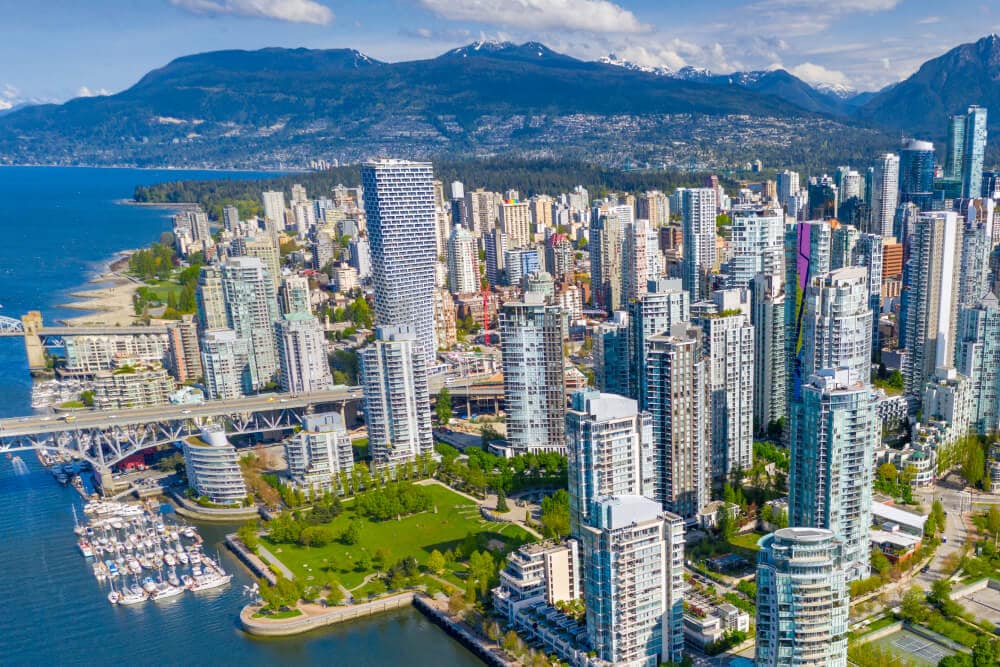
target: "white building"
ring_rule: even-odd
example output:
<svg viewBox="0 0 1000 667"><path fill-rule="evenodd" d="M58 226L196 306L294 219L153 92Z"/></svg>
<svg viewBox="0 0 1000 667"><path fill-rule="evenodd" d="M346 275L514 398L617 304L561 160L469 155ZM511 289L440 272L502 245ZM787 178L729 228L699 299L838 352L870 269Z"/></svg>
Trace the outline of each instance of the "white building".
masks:
<svg viewBox="0 0 1000 667"><path fill-rule="evenodd" d="M306 393L330 390L334 384L327 356L324 331L318 320L309 313L295 312L286 315L274 325L279 352L280 384L282 391L288 393Z"/></svg>
<svg viewBox="0 0 1000 667"><path fill-rule="evenodd" d="M716 225L717 203L716 191L710 188L684 189L682 201L683 259L682 277L684 289L690 293L692 302L704 299L709 296L709 277L715 268L717 262L716 247Z"/></svg>
<svg viewBox="0 0 1000 667"><path fill-rule="evenodd" d="M229 325L238 337L248 341L250 348L250 375L253 389L258 390L276 379L279 367L274 323L279 317L278 305L273 281L263 261L259 258L241 256L228 258L222 265L222 283Z"/></svg>
<svg viewBox="0 0 1000 667"><path fill-rule="evenodd" d="M375 296L376 321L383 326L409 326L413 328L417 343L429 361L435 357L437 347L434 324L434 301L436 252L435 233L436 218L432 164L397 160L379 160L363 164L361 172Z"/></svg>
<svg viewBox="0 0 1000 667"><path fill-rule="evenodd" d="M322 492L328 490L335 491L338 487L337 477L343 472L350 472L353 467L353 452L350 438L341 415L337 413L323 413L305 416L301 431L285 441L285 453L290 477L297 486Z"/></svg>
<svg viewBox="0 0 1000 667"><path fill-rule="evenodd" d="M202 341L202 362L205 383L209 398L213 400L232 400L253 392L250 368L251 349L248 341L240 337L232 329L215 329L205 332Z"/></svg>
<svg viewBox="0 0 1000 667"><path fill-rule="evenodd" d="M219 426L207 426L202 428L200 435L187 438L182 443L189 486L200 496L206 496L210 502L221 505L231 505L243 503L247 497L247 491L242 475L235 447L228 441L224 429Z"/></svg>
<svg viewBox="0 0 1000 667"><path fill-rule="evenodd" d="M880 155L875 164L872 178L871 207L871 222L868 231L886 238L895 236L893 232L893 225L897 207L899 184L899 155L891 153L887 153Z"/></svg>
<svg viewBox="0 0 1000 667"><path fill-rule="evenodd" d="M369 437L369 449L375 466L386 465L391 467L414 460L417 456L433 454L433 440L427 377L427 362L413 329L409 327L378 327L375 341L359 352L360 368L359 374L365 396L365 416Z"/></svg>
<svg viewBox="0 0 1000 667"><path fill-rule="evenodd" d="M448 283L451 294L461 294L478 293L480 289L478 251L474 235L463 227L456 225L449 236L447 246Z"/></svg>

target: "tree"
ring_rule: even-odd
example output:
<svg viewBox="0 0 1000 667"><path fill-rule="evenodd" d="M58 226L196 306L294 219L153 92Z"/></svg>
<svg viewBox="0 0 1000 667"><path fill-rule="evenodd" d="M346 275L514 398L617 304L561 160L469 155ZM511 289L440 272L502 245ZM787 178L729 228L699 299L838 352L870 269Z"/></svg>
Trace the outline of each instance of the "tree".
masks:
<svg viewBox="0 0 1000 667"><path fill-rule="evenodd" d="M913 622L919 622L925 619L928 611L924 605L925 595L922 589L917 586L912 586L904 595L900 605L901 613L904 618Z"/></svg>
<svg viewBox="0 0 1000 667"><path fill-rule="evenodd" d="M979 486L985 477L985 454L982 446L977 438L973 437L966 438L964 455L962 462L962 475L970 486Z"/></svg>
<svg viewBox="0 0 1000 667"><path fill-rule="evenodd" d="M503 488L497 491L497 498L496 511L499 513L504 513L509 511L509 508Z"/></svg>
<svg viewBox="0 0 1000 667"><path fill-rule="evenodd" d="M344 593L337 578L331 575L328 580L327 585L327 592L326 599L328 604L335 605L340 604L344 598Z"/></svg>
<svg viewBox="0 0 1000 667"><path fill-rule="evenodd" d="M880 549L876 548L872 550L871 559L871 567L884 578L888 575L893 565Z"/></svg>
<svg viewBox="0 0 1000 667"><path fill-rule="evenodd" d="M442 553L438 550L434 548L428 557L426 565L429 571L439 575L444 572L446 565L446 560Z"/></svg>
<svg viewBox="0 0 1000 667"><path fill-rule="evenodd" d="M389 569L392 559L391 550L384 547L380 547L376 551L372 560L374 567L379 571Z"/></svg>
<svg viewBox="0 0 1000 667"><path fill-rule="evenodd" d="M439 425L444 426L448 425L452 417L452 408L450 392L447 388L442 388L435 403L435 412Z"/></svg>
<svg viewBox="0 0 1000 667"><path fill-rule="evenodd" d="M1000 508L994 505L989 510L986 517L986 526L988 531L995 537L1000 531Z"/></svg>
<svg viewBox="0 0 1000 667"><path fill-rule="evenodd" d="M239 528L237 532L237 536L250 551L256 552L259 542L256 522L252 521L248 521Z"/></svg>
<svg viewBox="0 0 1000 667"><path fill-rule="evenodd" d="M550 537L561 537L569 534L569 495L565 489L560 489L542 500L540 520L546 535Z"/></svg>
<svg viewBox="0 0 1000 667"><path fill-rule="evenodd" d="M729 541L735 535L736 526L728 504L718 508L716 519L718 531L724 540Z"/></svg>
<svg viewBox="0 0 1000 667"><path fill-rule="evenodd" d="M505 651L511 654L515 654L519 649L522 642L514 630L509 630L503 637L502 646Z"/></svg>
<svg viewBox="0 0 1000 667"><path fill-rule="evenodd" d="M359 521L352 521L341 535L341 541L346 545L354 545L360 540L361 528Z"/></svg>

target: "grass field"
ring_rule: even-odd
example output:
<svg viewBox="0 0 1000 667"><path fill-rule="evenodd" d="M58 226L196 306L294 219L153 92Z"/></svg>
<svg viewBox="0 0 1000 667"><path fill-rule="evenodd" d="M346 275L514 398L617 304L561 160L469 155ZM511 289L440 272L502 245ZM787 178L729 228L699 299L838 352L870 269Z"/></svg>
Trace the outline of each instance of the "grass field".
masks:
<svg viewBox="0 0 1000 667"><path fill-rule="evenodd" d="M534 538L516 525L492 523L482 520L474 502L433 483L425 487L432 497L437 512L427 512L396 520L377 522L361 518L362 528L358 544L347 545L337 542L321 547L305 547L295 544L268 544L268 549L301 580L323 582L333 571L342 585L350 589L360 586L368 575L374 573L374 568L356 569L356 563L365 553L371 559L379 548L389 549L392 562L411 556L423 565L434 548L442 552L458 547L468 534L483 535L494 553L503 552ZM338 535L357 517L347 502L346 511L329 524ZM465 566L457 563L442 577L454 583L460 583ZM381 582L370 582L355 594L385 591Z"/></svg>
<svg viewBox="0 0 1000 667"><path fill-rule="evenodd" d="M750 532L750 533L734 535L728 542L733 546L756 552L759 548L757 543L764 534L755 532Z"/></svg>

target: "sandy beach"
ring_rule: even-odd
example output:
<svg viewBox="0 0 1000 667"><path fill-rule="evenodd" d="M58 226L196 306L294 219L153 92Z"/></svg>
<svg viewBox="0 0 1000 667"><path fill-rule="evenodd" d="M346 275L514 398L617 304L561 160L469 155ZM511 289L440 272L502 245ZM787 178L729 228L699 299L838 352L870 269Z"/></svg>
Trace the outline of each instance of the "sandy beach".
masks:
<svg viewBox="0 0 1000 667"><path fill-rule="evenodd" d="M104 271L89 281L90 285L98 284L102 287L83 289L69 294L74 300L58 307L87 312L82 315L61 320L67 326L129 326L137 323L134 311L134 293L142 285L126 277L118 271L127 266L129 257L133 251L126 251L119 254L109 263Z"/></svg>

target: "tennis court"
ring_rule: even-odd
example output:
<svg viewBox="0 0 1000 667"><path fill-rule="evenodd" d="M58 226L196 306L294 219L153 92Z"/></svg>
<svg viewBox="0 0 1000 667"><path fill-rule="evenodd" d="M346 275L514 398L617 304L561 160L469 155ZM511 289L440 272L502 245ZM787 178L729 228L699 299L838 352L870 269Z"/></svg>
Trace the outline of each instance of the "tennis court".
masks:
<svg viewBox="0 0 1000 667"><path fill-rule="evenodd" d="M954 655L954 651L936 642L906 630L901 630L893 634L876 641L876 645L889 650L901 658L931 667L936 666L940 660L947 656Z"/></svg>

